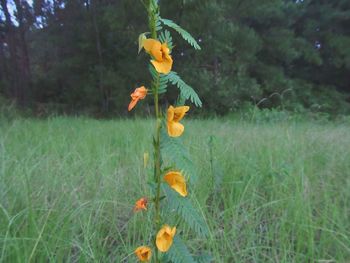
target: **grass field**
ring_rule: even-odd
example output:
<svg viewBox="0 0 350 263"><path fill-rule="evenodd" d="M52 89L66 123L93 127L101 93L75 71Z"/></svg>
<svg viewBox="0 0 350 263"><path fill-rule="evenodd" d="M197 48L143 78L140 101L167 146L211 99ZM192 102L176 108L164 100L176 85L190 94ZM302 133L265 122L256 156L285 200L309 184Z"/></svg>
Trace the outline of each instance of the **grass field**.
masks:
<svg viewBox="0 0 350 263"><path fill-rule="evenodd" d="M216 262L350 262L350 125L297 122L285 122L262 124L215 119L211 120L187 120L184 139L198 168L199 180L194 189L190 189L192 198L204 214L211 233L208 239L199 239L192 235L187 242L192 251L196 253L202 249L209 249ZM143 222L148 213L133 215L132 208L136 199L147 194L146 173L143 167L143 153L151 150L152 120L137 120L102 121L80 118L61 118L44 120L17 120L0 123L0 262L137 262L132 254L135 247L148 240L149 226Z"/></svg>

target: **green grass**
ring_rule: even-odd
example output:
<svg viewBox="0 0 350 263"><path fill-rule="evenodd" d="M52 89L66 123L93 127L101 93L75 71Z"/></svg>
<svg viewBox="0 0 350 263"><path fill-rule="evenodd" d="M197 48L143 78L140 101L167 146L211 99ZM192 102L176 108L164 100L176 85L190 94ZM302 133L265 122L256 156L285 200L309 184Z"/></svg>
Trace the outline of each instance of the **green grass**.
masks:
<svg viewBox="0 0 350 263"><path fill-rule="evenodd" d="M217 262L350 262L350 125L283 122L267 124L256 124L215 119L211 120L187 120L184 139L198 168L199 179L194 189L190 189L191 197L204 214L210 229L210 237L205 240L192 236L186 241L192 252L209 249ZM100 121L81 118L55 118L46 120L18 120L0 123L0 262L136 262L132 253L136 246L149 242L150 227L146 223L148 213L132 214L132 208L136 199L147 194L146 173L143 167L143 153L151 150L152 120L138 120ZM210 136L214 136L211 148L209 141Z"/></svg>

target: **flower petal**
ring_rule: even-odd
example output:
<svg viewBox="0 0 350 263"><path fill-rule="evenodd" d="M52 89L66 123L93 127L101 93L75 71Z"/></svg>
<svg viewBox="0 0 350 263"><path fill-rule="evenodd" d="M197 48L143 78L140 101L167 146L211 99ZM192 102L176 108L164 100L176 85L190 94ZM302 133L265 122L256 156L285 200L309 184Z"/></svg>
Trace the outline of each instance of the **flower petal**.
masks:
<svg viewBox="0 0 350 263"><path fill-rule="evenodd" d="M173 61L171 57L168 58L170 59L166 59L161 62L155 60L151 60L151 62L157 71L158 72L163 74L167 74L171 71L172 67Z"/></svg>
<svg viewBox="0 0 350 263"><path fill-rule="evenodd" d="M179 172L171 171L172 172L168 172L164 177L164 179L168 184L169 186L181 195L181 196L186 197L188 193L187 192L186 181L183 175Z"/></svg>
<svg viewBox="0 0 350 263"><path fill-rule="evenodd" d="M148 91L144 86L140 86L142 87L137 88L131 96L134 94L136 96L140 99L144 99L146 96Z"/></svg>
<svg viewBox="0 0 350 263"><path fill-rule="evenodd" d="M155 59L156 60L161 62L163 60L162 45L159 41L152 39L147 39L142 43L144 43L144 47L147 53L151 54Z"/></svg>
<svg viewBox="0 0 350 263"><path fill-rule="evenodd" d="M174 117L174 112L175 108L173 106L169 106L168 110L167 111L167 120L168 122L172 122Z"/></svg>
<svg viewBox="0 0 350 263"><path fill-rule="evenodd" d="M128 111L131 111L136 105L139 100L139 98L135 98L137 99L132 99L130 103L129 102Z"/></svg>
<svg viewBox="0 0 350 263"><path fill-rule="evenodd" d="M170 137L177 137L181 136L184 131L184 125L180 124L182 123L174 122L168 122L167 125L168 133Z"/></svg>
<svg viewBox="0 0 350 263"><path fill-rule="evenodd" d="M174 116L173 120L176 122L178 122L185 116L186 112L188 112L190 108L189 106L182 106L174 108Z"/></svg>
<svg viewBox="0 0 350 263"><path fill-rule="evenodd" d="M169 50L167 43L163 43L161 46L162 52L163 52L165 56L169 56L170 52L170 48Z"/></svg>
<svg viewBox="0 0 350 263"><path fill-rule="evenodd" d="M171 246L173 242L173 238L176 232L176 227L173 228L169 227L171 226L165 225L158 231L156 238L156 245L159 251L163 252L167 252Z"/></svg>
<svg viewBox="0 0 350 263"><path fill-rule="evenodd" d="M143 40L143 46L146 51L146 52L150 53L152 49L154 46L159 47L159 51L161 48L161 43L158 41L154 39L150 39L152 38Z"/></svg>
<svg viewBox="0 0 350 263"><path fill-rule="evenodd" d="M162 62L163 60L163 54L161 50L158 45L154 45L151 50L150 54L154 57L156 61Z"/></svg>

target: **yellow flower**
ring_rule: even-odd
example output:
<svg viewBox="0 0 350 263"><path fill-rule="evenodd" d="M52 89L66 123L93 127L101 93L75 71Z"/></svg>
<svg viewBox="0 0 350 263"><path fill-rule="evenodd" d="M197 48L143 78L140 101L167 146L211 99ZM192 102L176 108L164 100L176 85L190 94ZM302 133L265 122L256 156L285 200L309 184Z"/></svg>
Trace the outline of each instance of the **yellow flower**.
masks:
<svg viewBox="0 0 350 263"><path fill-rule="evenodd" d="M135 212L142 210L147 210L147 205L148 201L147 198L144 197L140 199L136 202L134 209L134 213Z"/></svg>
<svg viewBox="0 0 350 263"><path fill-rule="evenodd" d="M154 58L151 62L155 68L159 73L168 74L171 70L173 62L172 58L170 55L170 50L167 45L167 43L163 43L163 44L157 40L153 39L147 39L143 40L143 47L145 48L146 52L150 54Z"/></svg>
<svg viewBox="0 0 350 263"><path fill-rule="evenodd" d="M167 252L171 246L173 242L173 238L175 235L176 231L176 227L171 228L169 225L164 225L159 231L157 234L156 239L156 245L159 251L163 252Z"/></svg>
<svg viewBox="0 0 350 263"><path fill-rule="evenodd" d="M151 259L152 253L151 248L150 248L146 246L142 246L138 247L135 251L135 253L139 260L143 262L149 261Z"/></svg>
<svg viewBox="0 0 350 263"><path fill-rule="evenodd" d="M135 106L140 99L142 100L143 99L146 97L148 90L143 86L140 87L135 89L135 91L130 95L131 97L131 101L128 107L128 111L131 111Z"/></svg>
<svg viewBox="0 0 350 263"><path fill-rule="evenodd" d="M184 126L180 123L179 122L185 115L189 110L189 106L185 106L177 107L170 106L168 109L167 114L167 127L169 136L173 137L177 137L181 136L184 130Z"/></svg>
<svg viewBox="0 0 350 263"><path fill-rule="evenodd" d="M168 185L181 195L181 196L186 197L188 193L187 194L186 182L184 177L180 172L170 171L172 172L168 172L164 177L164 179L168 184Z"/></svg>

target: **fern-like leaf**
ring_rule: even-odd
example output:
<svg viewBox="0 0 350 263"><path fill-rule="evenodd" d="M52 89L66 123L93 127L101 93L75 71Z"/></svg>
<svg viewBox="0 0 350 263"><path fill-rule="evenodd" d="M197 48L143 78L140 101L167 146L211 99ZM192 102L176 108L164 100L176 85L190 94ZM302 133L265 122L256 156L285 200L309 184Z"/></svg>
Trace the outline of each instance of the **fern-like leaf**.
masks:
<svg viewBox="0 0 350 263"><path fill-rule="evenodd" d="M197 50L200 50L201 48L197 42L191 35L191 34L182 28L171 20L167 19L164 19L160 18L160 21L165 25L173 29L179 33L182 37L185 40L193 47Z"/></svg>
<svg viewBox="0 0 350 263"><path fill-rule="evenodd" d="M167 43L168 48L171 50L173 49L173 43L171 35L169 31L168 30L164 30L159 36L160 41L163 43Z"/></svg>
<svg viewBox="0 0 350 263"><path fill-rule="evenodd" d="M209 234L209 230L207 225L204 219L192 205L188 198L181 197L178 193L173 190L167 185L163 185L163 189L167 198L167 205L164 209L168 209L168 212L171 213L175 212L177 214L186 222L188 226L196 232L199 236L203 237L207 237Z"/></svg>
<svg viewBox="0 0 350 263"><path fill-rule="evenodd" d="M198 178L196 168L191 160L190 155L187 149L183 145L179 138L173 138L169 137L167 133L162 129L161 136L161 152L164 162L169 166L173 166L177 169L183 171L186 176L189 180L191 182L195 183Z"/></svg>
<svg viewBox="0 0 350 263"><path fill-rule="evenodd" d="M168 79L166 75L158 73L153 66L154 65L149 64L149 71L152 77L152 82L153 86L158 85L158 94L162 94L166 92L167 90Z"/></svg>
<svg viewBox="0 0 350 263"><path fill-rule="evenodd" d="M156 31L161 31L162 29L162 23L161 18L158 12L156 15L155 13L156 24L155 22L156 26Z"/></svg>
<svg viewBox="0 0 350 263"><path fill-rule="evenodd" d="M166 75L160 74L159 83L158 94L161 94L166 92L167 90L167 85L168 81L166 77Z"/></svg>
<svg viewBox="0 0 350 263"><path fill-rule="evenodd" d="M152 64L149 64L148 66L150 74L151 74L153 81L156 81L158 77L158 73L155 68L154 68Z"/></svg>
<svg viewBox="0 0 350 263"><path fill-rule="evenodd" d="M186 100L188 99L198 107L200 107L202 106L202 102L199 97L197 93L194 90L194 89L187 84L180 78L176 72L172 71L167 75L167 77L168 81L172 84L177 86L180 89L181 97L185 98Z"/></svg>
<svg viewBox="0 0 350 263"><path fill-rule="evenodd" d="M164 257L165 261L165 262L180 263L196 263L193 258L191 254L182 240L178 235L175 235L174 240L173 238L173 243L170 249Z"/></svg>
<svg viewBox="0 0 350 263"><path fill-rule="evenodd" d="M180 78L176 72L172 71L168 74L167 75L161 74L158 73L153 66L154 65L149 64L149 71L152 77L154 85L155 84L157 84L158 79L158 75L160 76L159 79L159 94L164 93L166 92L167 86L169 82L173 85L177 86L178 87L180 91L180 95L182 99L188 100L188 99L198 107L202 107L202 103L198 95L194 90L194 89L187 84Z"/></svg>

